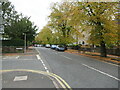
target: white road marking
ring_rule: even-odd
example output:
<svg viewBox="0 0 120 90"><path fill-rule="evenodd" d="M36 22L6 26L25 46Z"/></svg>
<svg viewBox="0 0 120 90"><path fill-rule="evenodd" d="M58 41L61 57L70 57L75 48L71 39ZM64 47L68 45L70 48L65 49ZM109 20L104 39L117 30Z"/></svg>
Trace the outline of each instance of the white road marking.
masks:
<svg viewBox="0 0 120 90"><path fill-rule="evenodd" d="M72 59L66 56L62 55L61 56L66 58L72 60Z"/></svg>
<svg viewBox="0 0 120 90"><path fill-rule="evenodd" d="M43 66L46 67L46 66L43 62Z"/></svg>
<svg viewBox="0 0 120 90"><path fill-rule="evenodd" d="M49 70L47 70L45 71L49 73Z"/></svg>
<svg viewBox="0 0 120 90"><path fill-rule="evenodd" d="M39 54L40 55L42 54L37 50L39 49L36 49Z"/></svg>
<svg viewBox="0 0 120 90"><path fill-rule="evenodd" d="M44 67L46 71L47 69L48 71L47 67Z"/></svg>
<svg viewBox="0 0 120 90"><path fill-rule="evenodd" d="M21 56L17 56L16 59L17 59Z"/></svg>
<svg viewBox="0 0 120 90"><path fill-rule="evenodd" d="M81 64L84 66L88 68L98 72L105 75L110 77L116 80L120 81L120 79L118 79L118 78L111 75L99 70L92 67L85 64Z"/></svg>
<svg viewBox="0 0 120 90"><path fill-rule="evenodd" d="M40 60L41 59L39 55L36 55L37 59Z"/></svg>
<svg viewBox="0 0 120 90"><path fill-rule="evenodd" d="M16 76L13 81L20 81L27 80L28 76Z"/></svg>
<svg viewBox="0 0 120 90"><path fill-rule="evenodd" d="M41 59L42 64L44 64L44 63Z"/></svg>
<svg viewBox="0 0 120 90"><path fill-rule="evenodd" d="M104 61L98 60L97 58L98 61L102 62L115 66L120 67L120 65L115 64ZM80 55L81 56L79 57L85 57L85 56ZM76 54L74 54L76 56L79 56L79 55ZM73 55L73 54L72 53L68 53L72 55ZM90 58L88 57L86 57L86 58ZM96 60L96 59L92 59L95 60ZM65 53L65 52L64 51L64 53Z"/></svg>
<svg viewBox="0 0 120 90"><path fill-rule="evenodd" d="M49 74L49 71L45 64L41 58L40 56L41 55L39 51L36 49L39 54L40 55L35 55L37 56L38 60L40 60L44 67L47 73L48 72Z"/></svg>

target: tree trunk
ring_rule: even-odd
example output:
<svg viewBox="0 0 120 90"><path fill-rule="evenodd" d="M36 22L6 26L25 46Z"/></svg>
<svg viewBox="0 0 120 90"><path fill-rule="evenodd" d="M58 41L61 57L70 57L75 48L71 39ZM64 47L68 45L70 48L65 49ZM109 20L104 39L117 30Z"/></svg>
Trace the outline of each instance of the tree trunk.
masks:
<svg viewBox="0 0 120 90"><path fill-rule="evenodd" d="M101 51L100 49L101 57L106 57L107 56L105 43L104 41L101 41L100 46L101 44Z"/></svg>
<svg viewBox="0 0 120 90"><path fill-rule="evenodd" d="M117 56L119 56L120 58L120 44L117 49Z"/></svg>

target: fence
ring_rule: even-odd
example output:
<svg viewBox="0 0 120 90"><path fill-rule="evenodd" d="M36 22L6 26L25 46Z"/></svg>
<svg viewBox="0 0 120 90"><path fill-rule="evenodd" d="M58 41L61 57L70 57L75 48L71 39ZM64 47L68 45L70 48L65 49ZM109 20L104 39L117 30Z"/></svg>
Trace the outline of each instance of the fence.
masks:
<svg viewBox="0 0 120 90"><path fill-rule="evenodd" d="M85 51L92 52L96 52L100 53L100 47L94 48L90 47L92 48L88 48L78 47L70 47L68 48L73 49L81 51ZM106 49L107 53L107 54L120 56L120 49L114 48L112 49Z"/></svg>

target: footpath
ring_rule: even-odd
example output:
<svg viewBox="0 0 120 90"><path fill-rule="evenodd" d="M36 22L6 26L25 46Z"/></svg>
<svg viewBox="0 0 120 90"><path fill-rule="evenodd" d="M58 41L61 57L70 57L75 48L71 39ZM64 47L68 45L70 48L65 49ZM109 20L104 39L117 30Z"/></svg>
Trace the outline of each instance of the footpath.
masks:
<svg viewBox="0 0 120 90"><path fill-rule="evenodd" d="M29 47L26 51L26 53L2 53L2 56L9 56L22 55L28 55L33 54L31 55L36 54L37 54L36 50L34 49L32 48L34 47Z"/></svg>
<svg viewBox="0 0 120 90"><path fill-rule="evenodd" d="M120 65L120 57L113 55L107 55L107 57L100 57L100 53L94 52L89 52L85 51L85 52L71 49L66 50L65 52L74 54L81 55L93 58L97 60L99 60L111 63L115 64Z"/></svg>

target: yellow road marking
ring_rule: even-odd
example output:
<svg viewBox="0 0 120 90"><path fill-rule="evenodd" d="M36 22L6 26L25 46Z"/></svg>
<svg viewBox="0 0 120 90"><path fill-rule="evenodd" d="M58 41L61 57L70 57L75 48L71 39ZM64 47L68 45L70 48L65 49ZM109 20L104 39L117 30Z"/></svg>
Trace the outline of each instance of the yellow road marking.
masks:
<svg viewBox="0 0 120 90"><path fill-rule="evenodd" d="M43 71L32 70L26 69L13 69L11 70L0 70L0 73L8 72L15 71L23 71L36 73L46 75L48 75L52 77L57 80L62 87L63 88L66 90L67 90L67 88L71 90L72 90L70 86L64 81L66 80L64 80L59 76L55 74L48 72L50 73ZM62 81L62 82L61 83L61 81Z"/></svg>
<svg viewBox="0 0 120 90"><path fill-rule="evenodd" d="M67 87L68 88L71 90L72 90L70 86L65 82L66 81L62 79L62 78L55 74L53 74L53 75L61 80Z"/></svg>

